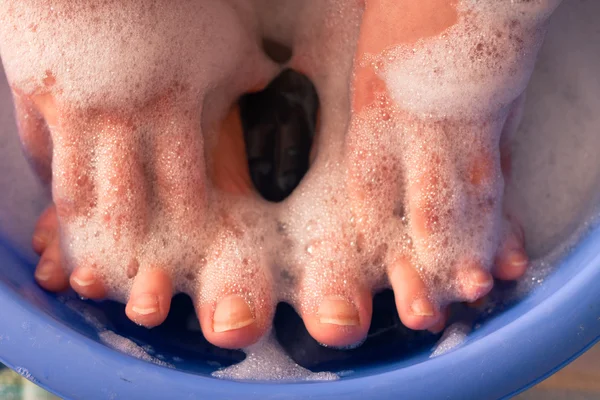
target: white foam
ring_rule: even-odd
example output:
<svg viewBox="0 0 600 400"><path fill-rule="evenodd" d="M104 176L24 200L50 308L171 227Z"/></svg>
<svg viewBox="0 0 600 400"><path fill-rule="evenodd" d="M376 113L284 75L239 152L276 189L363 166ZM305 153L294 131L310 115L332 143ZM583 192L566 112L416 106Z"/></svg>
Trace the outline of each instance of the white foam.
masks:
<svg viewBox="0 0 600 400"><path fill-rule="evenodd" d="M128 107L147 100L154 94L163 92L175 82L191 86L194 91L214 84L205 78L222 79L239 66L243 51L218 51L224 46L233 49L252 46L249 37L241 28L240 19L245 19L244 23L250 25L253 21L242 17L251 14L243 2L185 2L176 7L169 7L170 2L164 0L120 2L85 3L33 1L11 1L2 2L0 6L2 44L0 48L9 80L27 93L46 88L48 77L55 77L53 92L68 102Z"/></svg>
<svg viewBox="0 0 600 400"><path fill-rule="evenodd" d="M161 366L172 368L174 368L174 366L156 357L150 355L134 342L109 330L106 330L99 333L99 337L102 342L109 347L133 357L145 361Z"/></svg>
<svg viewBox="0 0 600 400"><path fill-rule="evenodd" d="M446 328L442 336L436 345L430 357L431 359L447 353L461 346L466 340L468 335L471 331L471 327L469 325L462 323L454 323Z"/></svg>
<svg viewBox="0 0 600 400"><path fill-rule="evenodd" d="M87 323L94 327L97 331L100 341L107 346L113 349L138 359L156 364L163 367L174 368L172 364L166 362L160 359L159 355L155 356L149 354L144 347L140 346L131 340L120 335L106 328L106 323L102 312L80 301L66 298L61 298L65 305L77 313L85 319Z"/></svg>
<svg viewBox="0 0 600 400"><path fill-rule="evenodd" d="M440 35L421 40L414 44L402 45L375 56L373 62L380 65L379 69L387 84L392 96L402 109L422 114L433 114L440 116L474 115L489 113L509 104L526 86L545 32L538 19L530 16L545 15L559 3L541 5L538 1L516 6L515 2L481 1L460 1L457 8L459 21Z"/></svg>
<svg viewBox="0 0 600 400"><path fill-rule="evenodd" d="M327 372L314 373L309 370L299 366L287 356L273 335L269 334L263 338L256 344L245 349L246 357L242 362L214 372L212 375L217 378L241 380L270 380L287 381L291 380L324 381L336 380L340 378L336 374Z"/></svg>

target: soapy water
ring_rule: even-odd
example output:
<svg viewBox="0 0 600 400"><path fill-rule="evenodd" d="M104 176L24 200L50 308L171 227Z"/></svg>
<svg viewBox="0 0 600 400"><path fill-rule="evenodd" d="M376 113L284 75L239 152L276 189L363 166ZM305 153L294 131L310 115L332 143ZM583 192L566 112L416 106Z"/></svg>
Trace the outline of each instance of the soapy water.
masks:
<svg viewBox="0 0 600 400"><path fill-rule="evenodd" d="M260 380L267 381L271 380L284 381L322 381L335 380L339 379L338 375L330 372L326 372L314 373L309 370L298 365L287 355L281 347L272 333L269 333L257 343L245 349L246 357L241 363L216 371L212 374L214 377L239 380Z"/></svg>
<svg viewBox="0 0 600 400"><path fill-rule="evenodd" d="M589 204L582 203L590 200L592 191L597 189L597 164L593 157L582 157L586 152L581 149L598 149L598 138L594 136L593 130L585 129L593 126L595 115L590 115L578 123L579 131L564 134L555 129L544 130L541 126L545 123L530 125L535 120L536 112L526 114L523 131L518 135L515 150L515 177L518 187L512 189L519 193L527 192L532 197L524 198L514 195L517 203L521 200L520 211L534 209L540 200L544 201L547 197L535 192L532 188L549 191L565 198L558 204L548 204L539 220L524 224L527 236L531 238L530 232L538 232L529 248L532 253L540 255L547 251L548 243L552 243L551 248L557 249L550 257L537 260L525 279L518 283L519 288L518 295L522 295L539 285L556 264L557 259L563 256L569 246L557 247L557 243L568 243L564 238L570 235L565 233L572 229L571 222L584 220L589 221ZM1 210L21 210L25 213L32 209L39 210L39 206L35 206L35 202L42 202L43 196L22 196L23 192L28 190L27 185L20 180L26 172L22 162L13 156L1 161L10 167L1 171L12 171L2 177L3 188L10 188L14 194L0 200L12 205ZM551 127L552 123L560 125L562 120L570 113L574 115L578 107L582 107L587 100L579 97L574 104L571 97L556 96L549 87L556 83L552 79L561 79L557 76L551 77L545 85L541 82L535 83L535 74L530 92L538 92L538 96L530 97L531 101L539 102L541 94L562 102L553 104L554 109L562 109L562 114L552 118L544 109L544 103L529 103L529 110L538 108L537 116L538 120L546 119L546 127ZM545 154L545 149L552 149L552 143L564 143L567 136L570 143L556 151L554 165L543 164L533 165L529 154ZM105 340L122 351L131 352L144 359L135 344L125 341L118 342L118 334L106 330ZM27 223L11 225L5 222L18 220L20 214L7 211L2 216L2 229L19 229L12 227L32 225ZM245 364L249 371L255 370L256 361L264 358L260 353L260 347L248 351L252 361ZM544 61L544 51L542 51L540 70L540 75L549 78L547 70L556 70L547 57ZM278 346L265 345L262 350L266 353L272 353L272 357L280 357ZM285 357L279 359L292 376L298 372ZM24 248L28 245L29 237L25 234L31 230L23 229L23 233L10 237L23 238ZM250 372L237 369L235 373L247 379L252 377ZM548 168L552 168L551 178L552 185L549 185L545 174ZM530 179L525 190L519 178L524 176ZM555 221L565 215L570 216L571 221ZM577 179L571 179L570 171L578 171ZM40 212L24 214L23 221L27 221L30 216ZM5 145L6 153L11 154L8 140ZM575 243L578 237L576 233L570 242ZM26 174L25 182L33 182ZM3 113L11 106L2 107ZM28 201L18 201L20 196ZM88 317L88 321L93 325L94 321ZM590 93L599 93L592 90L586 89ZM531 132L535 128L541 132ZM510 187L508 196L512 196ZM519 154L521 148L524 154ZM21 165L20 169L14 165ZM32 184L29 189L36 186ZM16 133L12 136L16 139ZM580 234L584 228L580 228Z"/></svg>
<svg viewBox="0 0 600 400"><path fill-rule="evenodd" d="M473 328L467 324L461 323L454 323L446 328L442 336L436 345L430 357L431 359L447 353L450 351L455 349L465 342L468 335Z"/></svg>
<svg viewBox="0 0 600 400"><path fill-rule="evenodd" d="M166 362L158 356L152 356L149 352L150 349L140 346L130 339L124 337L106 328L107 324L102 315L97 309L85 303L73 299L65 298L61 298L66 306L78 314L90 325L96 329L100 340L106 346L138 359L161 366L171 368L175 367L171 364Z"/></svg>

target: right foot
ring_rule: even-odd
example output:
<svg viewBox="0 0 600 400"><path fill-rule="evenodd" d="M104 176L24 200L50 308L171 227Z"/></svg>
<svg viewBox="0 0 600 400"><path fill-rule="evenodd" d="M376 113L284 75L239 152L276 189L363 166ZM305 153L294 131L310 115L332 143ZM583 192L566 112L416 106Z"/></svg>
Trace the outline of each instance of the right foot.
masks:
<svg viewBox="0 0 600 400"><path fill-rule="evenodd" d="M173 294L182 290L193 297L205 337L220 347L239 348L256 342L270 327L274 306L272 287L265 253L255 249L262 244L257 238L265 227L256 223L265 205L254 193L249 179L238 112L232 106L242 94L265 87L279 68L268 60L253 37L256 26L245 2L189 2L176 8L162 0L152 2L111 0L100 5L81 6L74 12L69 2L57 2L52 9L9 0L0 7L2 17L14 20L10 30L2 30L3 57L15 98L17 117L24 146L41 177L51 180L54 204L40 217L32 244L41 257L34 276L43 288L57 292L70 285L80 296L92 299L110 298L126 303L126 313L134 322L151 328L165 321ZM28 47L38 58L34 64L12 53ZM93 49L71 39L90 36ZM52 57L52 46L59 46L61 58ZM96 81L86 77L97 72ZM134 14L138 21L126 20ZM56 19L55 13L69 18Z"/></svg>

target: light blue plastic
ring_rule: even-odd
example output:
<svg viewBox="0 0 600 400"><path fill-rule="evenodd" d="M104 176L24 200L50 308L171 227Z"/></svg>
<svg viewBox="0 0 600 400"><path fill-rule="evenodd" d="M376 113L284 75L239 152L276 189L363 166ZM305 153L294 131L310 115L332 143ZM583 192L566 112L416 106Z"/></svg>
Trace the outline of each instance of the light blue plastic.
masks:
<svg viewBox="0 0 600 400"><path fill-rule="evenodd" d="M537 290L515 306L487 321L471 335L461 348L435 359L428 359L428 352L405 360L356 370L354 374L335 382L313 383L245 383L217 380L208 376L162 367L136 359L108 348L94 338L94 329L55 298L39 289L32 280L31 268L5 245L0 245L0 361L28 376L38 384L68 399L232 399L256 400L271 399L407 399L418 398L439 399L498 399L508 397L537 382L562 367L598 340L600 335L600 229L596 228L586 236L552 276Z"/></svg>

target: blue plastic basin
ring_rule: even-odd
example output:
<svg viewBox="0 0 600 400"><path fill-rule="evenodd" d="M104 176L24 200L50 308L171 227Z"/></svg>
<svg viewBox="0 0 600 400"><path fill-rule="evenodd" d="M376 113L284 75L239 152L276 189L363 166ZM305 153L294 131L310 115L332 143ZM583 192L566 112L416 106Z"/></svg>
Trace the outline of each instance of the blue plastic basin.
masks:
<svg viewBox="0 0 600 400"><path fill-rule="evenodd" d="M18 219L3 221L0 213L0 361L47 389L67 399L245 399L382 399L501 399L515 394L555 372L600 339L600 227L592 228L536 290L509 308L484 320L460 348L436 358L429 358L433 337L419 339L422 346L405 352L402 357L373 358L363 364L352 363L353 373L333 382L293 383L253 383L218 380L209 376L216 366L205 361L210 348L197 349L171 346L173 339L164 331L143 332L132 324L116 321L123 310L112 304L98 309L101 316L106 315L113 325L112 329L120 335L150 344L158 351L155 355L176 366L168 368L135 358L108 347L99 339L98 328L53 295L44 292L33 281L33 259L16 244L14 235L2 237L2 232L23 230ZM576 2L567 0L560 12L559 22L566 25L552 38L562 53L556 60L567 60L578 69L569 76L574 81L588 75L597 81L584 81L583 87L597 87L598 65L598 55L589 51L597 47L600 31L591 29L597 35L588 42L580 37L578 46L570 46L566 37L575 37L583 19L594 19L600 9L600 2ZM31 215L21 235L26 238L30 233L35 215ZM9 189L0 186L0 212L3 199ZM209 357L226 359L235 355L214 353ZM344 363L333 364L332 368L343 371ZM22 201L23 208L30 206Z"/></svg>

